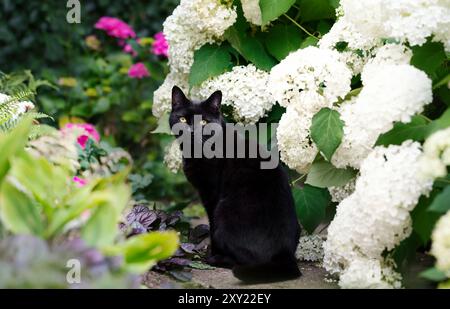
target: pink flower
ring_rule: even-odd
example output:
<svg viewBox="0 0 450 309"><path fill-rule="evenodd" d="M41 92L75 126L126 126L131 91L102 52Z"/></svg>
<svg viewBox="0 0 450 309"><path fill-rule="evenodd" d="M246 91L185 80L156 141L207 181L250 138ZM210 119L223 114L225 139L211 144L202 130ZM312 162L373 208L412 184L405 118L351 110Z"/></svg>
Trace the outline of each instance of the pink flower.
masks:
<svg viewBox="0 0 450 309"><path fill-rule="evenodd" d="M76 183L77 183L78 187L82 187L86 185L88 183L85 179L75 176L71 179Z"/></svg>
<svg viewBox="0 0 450 309"><path fill-rule="evenodd" d="M123 49L124 52L127 53L128 53L135 57L136 55L137 57L137 53L130 44L125 44L125 45Z"/></svg>
<svg viewBox="0 0 450 309"><path fill-rule="evenodd" d="M91 138L97 142L101 141L100 140L100 135L92 124L81 124L69 123L61 130L64 132L75 132L77 135L77 141L80 146L84 149L85 149L87 141Z"/></svg>
<svg viewBox="0 0 450 309"><path fill-rule="evenodd" d="M99 19L95 25L96 29L104 30L109 36L115 37L121 39L125 39L132 38L136 37L136 34L132 28L128 24L117 18L105 16Z"/></svg>
<svg viewBox="0 0 450 309"><path fill-rule="evenodd" d="M154 36L155 41L152 43L152 47L151 51L154 55L168 57L168 50L169 46L167 41L166 40L164 34L161 32L157 32Z"/></svg>
<svg viewBox="0 0 450 309"><path fill-rule="evenodd" d="M131 66L128 72L128 76L131 78L137 78L139 79L150 76L150 74L148 70L142 62L140 62Z"/></svg>

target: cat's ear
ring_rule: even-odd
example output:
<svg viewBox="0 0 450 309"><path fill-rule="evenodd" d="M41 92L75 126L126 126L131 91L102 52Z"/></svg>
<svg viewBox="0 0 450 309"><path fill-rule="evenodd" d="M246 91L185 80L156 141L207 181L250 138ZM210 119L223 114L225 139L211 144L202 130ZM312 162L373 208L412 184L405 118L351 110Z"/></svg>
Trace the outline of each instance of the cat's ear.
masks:
<svg viewBox="0 0 450 309"><path fill-rule="evenodd" d="M222 93L219 89L218 91L215 91L203 104L210 110L214 112L220 112L220 110L222 99Z"/></svg>
<svg viewBox="0 0 450 309"><path fill-rule="evenodd" d="M172 109L185 105L189 103L189 101L186 97L183 92L178 86L174 86L172 89Z"/></svg>

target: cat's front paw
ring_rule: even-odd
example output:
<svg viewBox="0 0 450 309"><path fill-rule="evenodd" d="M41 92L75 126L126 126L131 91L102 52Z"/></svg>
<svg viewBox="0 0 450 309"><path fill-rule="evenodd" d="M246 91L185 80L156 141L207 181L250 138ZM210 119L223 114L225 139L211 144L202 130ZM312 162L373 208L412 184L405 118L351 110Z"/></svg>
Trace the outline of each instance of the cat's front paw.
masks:
<svg viewBox="0 0 450 309"><path fill-rule="evenodd" d="M235 264L235 262L230 258L226 256L220 255L216 254L218 255L213 255L209 256L206 258L206 262L210 265L223 268L232 268Z"/></svg>

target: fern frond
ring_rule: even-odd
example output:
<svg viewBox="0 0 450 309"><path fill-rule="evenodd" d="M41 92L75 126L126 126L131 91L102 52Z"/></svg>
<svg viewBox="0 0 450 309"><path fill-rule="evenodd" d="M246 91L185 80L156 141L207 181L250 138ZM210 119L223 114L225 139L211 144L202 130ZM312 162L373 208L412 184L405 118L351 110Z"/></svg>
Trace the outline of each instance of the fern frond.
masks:
<svg viewBox="0 0 450 309"><path fill-rule="evenodd" d="M37 124L39 125L34 125L32 126L29 134L29 138L30 140L34 140L40 137L53 134L54 133L58 131L54 127L44 124Z"/></svg>
<svg viewBox="0 0 450 309"><path fill-rule="evenodd" d="M34 92L30 90L21 90L10 96L2 95L0 97L0 126L1 126L12 120L13 120L20 116L20 113L22 113L20 103L27 100L34 95Z"/></svg>

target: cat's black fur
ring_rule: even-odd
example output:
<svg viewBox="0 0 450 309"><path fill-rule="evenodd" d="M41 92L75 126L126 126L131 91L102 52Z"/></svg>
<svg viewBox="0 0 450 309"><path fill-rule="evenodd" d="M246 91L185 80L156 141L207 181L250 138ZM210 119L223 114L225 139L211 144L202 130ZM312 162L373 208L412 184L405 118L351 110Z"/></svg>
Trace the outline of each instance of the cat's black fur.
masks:
<svg viewBox="0 0 450 309"><path fill-rule="evenodd" d="M300 233L300 229L296 216L293 199L287 174L280 164L274 169L260 169L261 159L217 158L210 159L202 158L183 158L183 167L186 177L198 191L209 218L211 235L211 252L207 262L214 265L231 267L235 276L243 281L254 282L264 282L291 279L300 276L295 257L295 253ZM185 117L187 121L186 125L193 126L192 121L194 115L200 115L210 123L213 122L225 127L225 122L220 112L221 92L217 90L207 101L197 102L188 100L180 89L175 86L172 91L172 110L169 120L171 128L179 121L180 117Z"/></svg>

